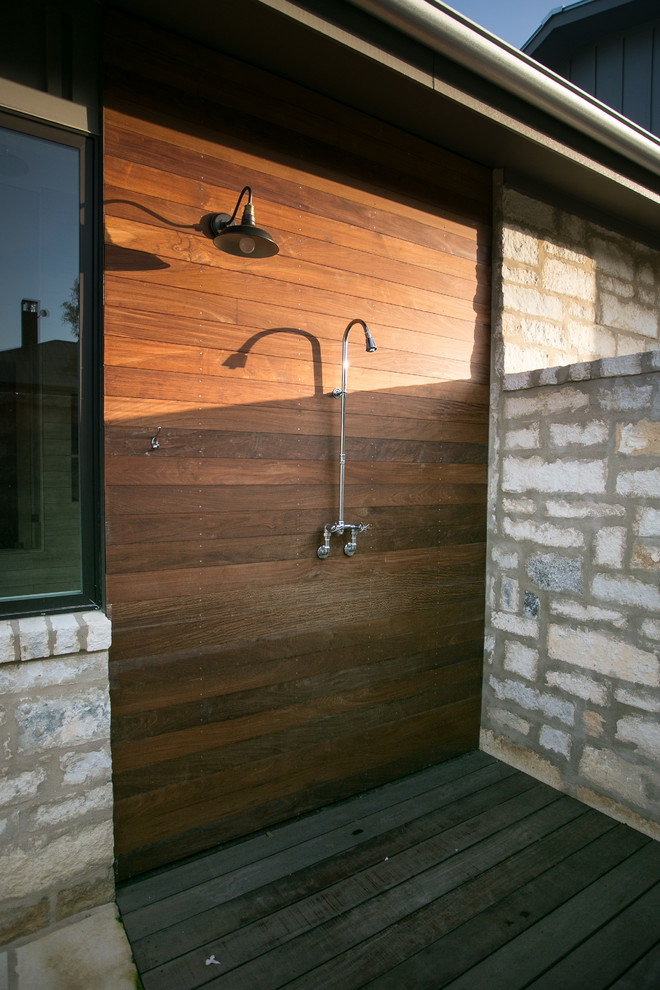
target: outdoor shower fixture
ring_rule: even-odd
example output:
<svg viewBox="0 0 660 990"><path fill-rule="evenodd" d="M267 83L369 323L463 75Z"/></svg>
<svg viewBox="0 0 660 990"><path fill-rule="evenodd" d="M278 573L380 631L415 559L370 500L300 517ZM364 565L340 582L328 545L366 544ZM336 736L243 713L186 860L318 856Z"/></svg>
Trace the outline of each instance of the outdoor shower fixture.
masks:
<svg viewBox="0 0 660 990"><path fill-rule="evenodd" d="M333 532L342 536L346 529L350 531L350 541L344 545L344 553L348 556L353 556L357 548L357 534L362 532L369 528L369 524L361 523L357 524L344 522L345 465L345 446L346 402L348 362L348 336L352 327L357 324L361 325L365 334L366 351L371 353L376 351L377 347L366 323L360 319L354 319L348 324L343 337L342 360L342 387L333 389L332 396L336 398L341 397L340 469L339 494L339 519L335 524L325 523L323 530L324 543L317 550L318 558L325 559L330 555L330 539Z"/></svg>
<svg viewBox="0 0 660 990"><path fill-rule="evenodd" d="M225 252L239 257L262 258L271 257L278 253L279 247L271 235L263 229L256 227L252 199L252 189L247 185L240 193L232 215L220 213L211 216L209 222L216 247ZM240 224L234 223L242 199L246 192L248 197Z"/></svg>

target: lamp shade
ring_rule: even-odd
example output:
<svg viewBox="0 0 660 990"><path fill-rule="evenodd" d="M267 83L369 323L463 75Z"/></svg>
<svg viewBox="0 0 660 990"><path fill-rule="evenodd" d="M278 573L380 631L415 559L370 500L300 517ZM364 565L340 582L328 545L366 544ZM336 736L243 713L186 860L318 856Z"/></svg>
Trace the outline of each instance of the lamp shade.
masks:
<svg viewBox="0 0 660 990"><path fill-rule="evenodd" d="M266 231L256 226L253 206L251 200L245 205L242 219L240 224L232 223L228 214L220 213L211 218L211 228L214 235L214 243L218 249L235 256L250 258L264 258L271 257L278 253L279 247L271 235Z"/></svg>

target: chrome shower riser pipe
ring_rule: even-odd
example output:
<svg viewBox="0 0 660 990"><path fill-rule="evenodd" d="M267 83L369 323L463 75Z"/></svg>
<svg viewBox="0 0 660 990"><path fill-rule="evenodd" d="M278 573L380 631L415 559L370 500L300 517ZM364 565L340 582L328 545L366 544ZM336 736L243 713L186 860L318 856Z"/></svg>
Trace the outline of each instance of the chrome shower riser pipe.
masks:
<svg viewBox="0 0 660 990"><path fill-rule="evenodd" d="M348 362L348 336L352 327L357 324L362 326L365 334L366 348L367 352L374 352L377 348L367 325L362 319L355 319L349 323L343 335L342 352L342 387L333 389L332 396L341 398L340 454L339 462L340 466L339 487L339 520L333 524L326 524L323 531L324 537L324 543L317 551L317 555L324 560L330 553L330 535L334 532L341 534L348 528L351 533L351 538L344 548L345 555L352 556L357 548L356 538L358 533L368 529L368 524L349 524L344 521L345 490L346 440L346 405Z"/></svg>

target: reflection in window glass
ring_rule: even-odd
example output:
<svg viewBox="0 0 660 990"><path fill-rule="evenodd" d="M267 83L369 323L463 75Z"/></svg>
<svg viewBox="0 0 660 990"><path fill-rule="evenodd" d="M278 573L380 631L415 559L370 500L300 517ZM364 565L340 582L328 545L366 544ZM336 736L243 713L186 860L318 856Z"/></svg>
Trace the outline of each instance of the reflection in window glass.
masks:
<svg viewBox="0 0 660 990"><path fill-rule="evenodd" d="M0 127L0 402L0 598L8 599L76 592L81 589L81 550L78 458L79 382L80 164L79 149Z"/></svg>

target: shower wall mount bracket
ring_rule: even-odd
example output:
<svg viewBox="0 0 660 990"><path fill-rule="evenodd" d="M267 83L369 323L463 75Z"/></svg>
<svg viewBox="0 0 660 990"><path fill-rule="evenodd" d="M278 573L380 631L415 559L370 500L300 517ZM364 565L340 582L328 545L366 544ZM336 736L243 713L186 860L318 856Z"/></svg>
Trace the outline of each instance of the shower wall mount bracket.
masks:
<svg viewBox="0 0 660 990"><path fill-rule="evenodd" d="M357 549L357 534L365 531L370 528L370 524L361 523L357 524L346 523L341 521L333 524L325 524L323 531L324 543L317 549L317 556L321 559L325 559L330 555L331 549L330 542L331 536L334 532L342 536L347 529L350 533L349 541L344 546L344 553L348 556L353 556Z"/></svg>

